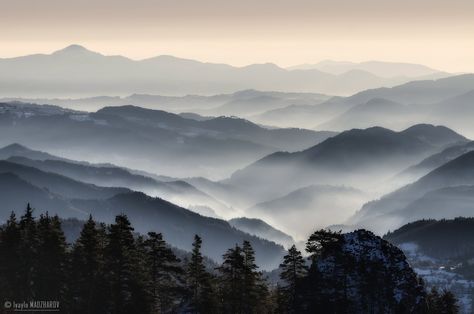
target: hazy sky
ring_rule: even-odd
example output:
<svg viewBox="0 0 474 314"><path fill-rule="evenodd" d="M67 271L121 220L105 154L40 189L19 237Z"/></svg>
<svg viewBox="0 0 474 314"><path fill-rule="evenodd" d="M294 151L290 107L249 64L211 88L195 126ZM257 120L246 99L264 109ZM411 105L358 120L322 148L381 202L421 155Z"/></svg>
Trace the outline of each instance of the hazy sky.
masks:
<svg viewBox="0 0 474 314"><path fill-rule="evenodd" d="M446 71L474 71L474 0L242 0L73 0L0 0L0 57L8 57L39 52L50 52L74 43L82 45L105 54L121 54L136 59L165 54L205 61L245 65L250 63L273 62L283 66L317 62L323 59L358 61L374 60L395 61L422 63Z"/></svg>

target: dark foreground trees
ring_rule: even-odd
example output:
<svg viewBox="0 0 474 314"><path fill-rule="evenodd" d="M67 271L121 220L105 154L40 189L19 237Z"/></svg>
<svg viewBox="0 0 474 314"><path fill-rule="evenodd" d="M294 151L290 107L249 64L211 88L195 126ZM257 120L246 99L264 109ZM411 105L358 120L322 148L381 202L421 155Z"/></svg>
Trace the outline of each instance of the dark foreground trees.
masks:
<svg viewBox="0 0 474 314"><path fill-rule="evenodd" d="M36 220L30 205L18 220L13 213L0 230L0 307L0 313L6 312L5 302L18 302L37 300L59 300L61 313L233 313L237 314L284 313L457 313L456 298L450 292L433 290L427 294L422 283L408 265L402 252L384 240L364 230L343 234L320 230L311 235L305 247L309 257L305 259L295 246L291 247L280 265L280 284L270 284L255 264L255 253L249 241L236 245L224 253L222 265L216 267L201 254L202 240L197 234L194 239L192 252L181 261L159 233L151 232L144 236L136 235L126 215L117 216L114 223L108 226L96 222L90 217L84 224L79 237L72 246L66 243L60 220L57 216L41 215Z"/></svg>

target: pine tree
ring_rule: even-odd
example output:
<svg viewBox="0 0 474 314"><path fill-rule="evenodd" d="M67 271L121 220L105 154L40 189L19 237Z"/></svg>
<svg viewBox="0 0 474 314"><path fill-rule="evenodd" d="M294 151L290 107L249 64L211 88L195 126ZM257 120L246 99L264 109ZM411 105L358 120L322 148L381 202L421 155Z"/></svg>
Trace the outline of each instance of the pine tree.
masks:
<svg viewBox="0 0 474 314"><path fill-rule="evenodd" d="M153 302L153 312L166 313L171 311L178 307L181 301L183 292L182 279L183 271L180 265L180 261L164 241L161 233L150 232L147 239L144 241L146 258L150 276L149 285L149 290L151 294Z"/></svg>
<svg viewBox="0 0 474 314"><path fill-rule="evenodd" d="M115 220L114 224L109 226L108 241L105 252L105 268L107 271L107 279L110 287L109 291L110 311L114 313L121 313L148 312L148 304L140 301L146 300L146 295L145 284L140 281L140 277L137 272L139 262L139 258L133 234L133 229L126 215L118 215Z"/></svg>
<svg viewBox="0 0 474 314"><path fill-rule="evenodd" d="M311 312L323 308L329 312L336 312L336 301L339 297L340 291L339 287L341 275L339 271L336 260L340 260L339 254L342 243L342 238L341 234L324 230L319 230L310 235L306 244L306 250L309 254L309 259L311 262L308 272L308 276L303 280L304 290L303 301L301 305L306 311ZM333 273L329 274L320 271L318 261L329 256L334 261L330 264L335 265ZM324 278L329 276L331 278Z"/></svg>
<svg viewBox="0 0 474 314"><path fill-rule="evenodd" d="M219 279L222 302L222 307L221 311L228 313L255 313L266 312L265 306L268 300L268 288L262 277L255 262L255 253L249 241L244 241L242 247L236 245L235 248L229 249L223 256L224 261L218 269L221 275Z"/></svg>
<svg viewBox="0 0 474 314"><path fill-rule="evenodd" d="M307 271L307 267L303 258L300 251L299 252L294 244L289 250L287 255L284 256L284 260L280 267L281 272L279 277L285 282L285 286L281 289L285 300L286 306L285 308L287 313L297 313L299 306L299 300L300 287L302 278L306 277Z"/></svg>
<svg viewBox="0 0 474 314"><path fill-rule="evenodd" d="M62 230L60 221L58 216L50 217L47 212L45 216L41 214L37 225L38 238L37 261L37 266L35 276L36 286L35 284L36 298L41 300L48 299L57 300L63 303L65 294L66 282L66 264L67 260L66 251L67 246L64 234Z"/></svg>
<svg viewBox="0 0 474 314"><path fill-rule="evenodd" d="M20 229L14 212L12 212L4 227L0 232L0 300L2 303L7 300L15 300L21 293L18 285L21 278L18 267L20 265L22 256L19 250L20 246Z"/></svg>
<svg viewBox="0 0 474 314"><path fill-rule="evenodd" d="M459 307L457 303L457 300L453 293L447 290L444 290L439 299L438 306L440 313L445 314L455 314L459 312Z"/></svg>
<svg viewBox="0 0 474 314"><path fill-rule="evenodd" d="M249 241L243 241L242 248L243 255L244 259L243 261L244 277L244 300L245 298L244 309L245 313L250 313L259 312L259 306L265 303L268 296L268 291L261 274L258 270L255 260L255 252L252 247Z"/></svg>
<svg viewBox="0 0 474 314"><path fill-rule="evenodd" d="M427 295L428 311L429 314L454 314L459 313L459 308L456 297L449 291L445 290L440 293L438 291L434 286Z"/></svg>
<svg viewBox="0 0 474 314"><path fill-rule="evenodd" d="M105 243L106 239L105 229L98 229L95 222L91 215L84 225L79 237L73 247L69 272L70 274L71 303L71 311L74 313L105 313L107 303L106 300L107 296L105 292L107 287L105 279L104 258Z"/></svg>
<svg viewBox="0 0 474 314"><path fill-rule="evenodd" d="M37 252L38 244L37 225L33 215L33 210L29 204L28 204L24 215L21 217L19 225L20 235L20 241L19 252L21 252L21 257L20 262L18 265L18 272L20 276L18 283L19 294L16 298L26 300L30 300L35 298L35 277L37 265Z"/></svg>
<svg viewBox="0 0 474 314"><path fill-rule="evenodd" d="M228 250L223 256L223 263L218 269L220 273L220 279L219 277L220 284L221 306L220 312L229 313L244 313L244 276L244 259L241 247L237 245L235 247Z"/></svg>
<svg viewBox="0 0 474 314"><path fill-rule="evenodd" d="M206 267L204 263L204 259L201 252L202 240L198 235L195 235L193 245L192 243L193 248L190 261L187 265L187 280L188 288L191 294L190 300L189 311L193 313L213 313L216 311L212 283L212 275L206 271Z"/></svg>

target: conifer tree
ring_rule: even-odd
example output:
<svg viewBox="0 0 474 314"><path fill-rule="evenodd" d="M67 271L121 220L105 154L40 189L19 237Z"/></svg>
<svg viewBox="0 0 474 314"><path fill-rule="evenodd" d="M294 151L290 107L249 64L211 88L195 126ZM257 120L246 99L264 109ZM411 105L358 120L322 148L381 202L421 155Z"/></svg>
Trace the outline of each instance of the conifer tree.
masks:
<svg viewBox="0 0 474 314"><path fill-rule="evenodd" d="M187 282L190 293L190 298L189 311L193 313L215 313L215 302L213 293L212 280L211 274L206 271L206 267L204 264L204 259L201 252L202 240L198 235L195 235L193 245L192 243L193 248L190 260L187 266Z"/></svg>
<svg viewBox="0 0 474 314"><path fill-rule="evenodd" d="M449 291L444 290L440 294L437 288L433 287L427 295L428 311L429 314L454 314L459 313L459 307L456 299L454 295Z"/></svg>
<svg viewBox="0 0 474 314"><path fill-rule="evenodd" d="M281 273L280 274L280 278L285 282L285 286L281 288L284 298L286 305L286 312L291 313L297 313L299 306L299 298L298 294L300 293L301 280L306 276L307 272L307 267L303 258L300 251L299 252L294 244L289 250L287 255L284 258L283 262L280 266Z"/></svg>
<svg viewBox="0 0 474 314"><path fill-rule="evenodd" d="M183 271L180 265L180 261L164 241L161 233L149 232L148 237L144 242L146 253L146 258L150 276L149 285L149 289L152 299L152 306L154 311L160 313L165 313L171 311L177 307L182 300L183 288Z"/></svg>
<svg viewBox="0 0 474 314"><path fill-rule="evenodd" d="M98 228L94 220L91 215L83 226L79 237L74 244L71 256L70 277L70 292L73 297L70 298L72 302L70 310L74 313L105 313L107 303L106 301L107 297L106 293L107 287L105 279L104 258L104 252L106 244L105 231Z"/></svg>
<svg viewBox="0 0 474 314"><path fill-rule="evenodd" d="M137 273L137 266L139 263L139 258L133 235L133 229L126 215L118 215L115 220L114 224L110 225L109 229L107 246L105 252L105 268L107 271L107 280L110 287L109 291L110 311L114 313L123 313L148 312L148 303L142 301L146 299L145 283L140 282L140 277Z"/></svg>
<svg viewBox="0 0 474 314"><path fill-rule="evenodd" d="M237 245L235 247L228 250L223 256L223 263L218 269L220 273L220 290L222 305L221 312L228 313L244 313L244 278L245 274L244 265L244 259L241 247Z"/></svg>
<svg viewBox="0 0 474 314"><path fill-rule="evenodd" d="M447 290L445 290L440 296L438 304L438 307L439 313L448 314L455 314L459 312L459 307L457 303L457 300L453 293Z"/></svg>
<svg viewBox="0 0 474 314"><path fill-rule="evenodd" d="M32 209L29 203L28 204L25 213L21 217L19 225L20 233L20 241L19 252L21 252L21 257L20 262L18 265L19 280L18 285L19 292L18 299L30 300L35 298L35 277L37 265L37 251L38 245L37 224L34 218Z"/></svg>
<svg viewBox="0 0 474 314"><path fill-rule="evenodd" d="M0 301L12 300L21 295L21 291L18 289L21 278L18 267L21 261L22 255L20 251L20 229L14 212L12 212L4 227L0 232L0 297L1 297Z"/></svg>
<svg viewBox="0 0 474 314"><path fill-rule="evenodd" d="M258 310L259 306L265 303L267 296L268 291L261 274L258 270L255 260L255 252L252 247L249 241L244 240L242 246L243 259L244 281L244 309L245 313L252 313Z"/></svg>
<svg viewBox="0 0 474 314"><path fill-rule="evenodd" d="M47 212L45 216L41 214L37 225L38 238L37 261L37 266L35 276L36 283L35 287L36 291L36 298L44 300L49 298L53 300L64 301L66 285L66 265L67 259L66 250L67 246L64 234L61 227L61 223L58 216L50 217Z"/></svg>

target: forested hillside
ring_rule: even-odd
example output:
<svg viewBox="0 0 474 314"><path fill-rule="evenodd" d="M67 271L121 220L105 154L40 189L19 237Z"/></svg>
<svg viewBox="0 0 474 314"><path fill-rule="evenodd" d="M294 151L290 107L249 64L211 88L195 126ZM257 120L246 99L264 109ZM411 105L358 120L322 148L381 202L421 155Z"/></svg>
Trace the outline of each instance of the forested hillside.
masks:
<svg viewBox="0 0 474 314"><path fill-rule="evenodd" d="M424 284L410 267L402 251L368 231L360 230L348 234L334 233L322 230L314 232L306 243L307 260L293 245L280 265L281 282L276 286L270 285L255 263L255 252L248 241L235 245L223 253L219 266L209 270L201 252L204 243L199 235L195 235L191 254L179 259L158 230L144 235L136 234L126 215L118 215L111 225L99 224L91 217L84 223L77 239L68 245L59 217L42 214L37 220L30 205L18 220L13 213L0 230L0 300L11 307L17 302L34 298L54 300L53 309L66 313L423 313L453 313L457 311L456 300L450 292L425 291ZM75 224L66 220L68 227Z"/></svg>

